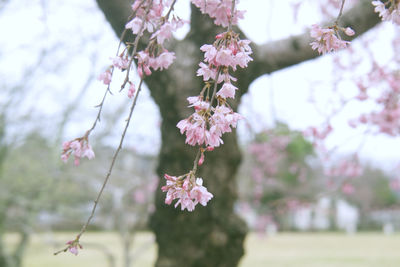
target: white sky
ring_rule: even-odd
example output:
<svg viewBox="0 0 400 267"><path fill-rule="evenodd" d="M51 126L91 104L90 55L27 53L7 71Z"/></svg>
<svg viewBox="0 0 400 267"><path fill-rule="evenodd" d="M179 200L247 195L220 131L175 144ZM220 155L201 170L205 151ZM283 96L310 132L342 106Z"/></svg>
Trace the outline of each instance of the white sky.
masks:
<svg viewBox="0 0 400 267"><path fill-rule="evenodd" d="M11 3L0 14L0 77L7 77L0 84L4 89L23 81L22 70L35 62L39 48L44 47L51 49L51 57L46 58L44 65L29 83L25 101L15 108L11 118L16 123L21 120L21 116L28 112L32 115L33 123L22 127L38 127L50 134L56 127L55 122L67 103L75 99L90 72L97 76L109 63L109 57L114 55L118 41L93 0L46 1L32 0L11 1ZM309 102L311 82L330 81L334 72L328 56L257 79L252 85L249 94L244 95L240 109L255 130L273 126L273 121L270 104L273 103L276 119L288 123L292 128L302 130L311 125L318 125L323 119ZM260 43L303 32L308 26L322 19L311 0L306 1L299 13L298 21L294 20L288 3L300 1L272 1L242 0L239 7L248 10L240 25L251 40ZM156 153L160 144L159 123L160 119L156 105L152 101L146 89L141 94L127 141L127 145L141 151ZM105 87L95 80L88 88L67 126L66 139L82 135L92 122L97 111L92 107L98 103ZM384 136L370 136L360 152L362 159L390 168L399 158L400 140L388 138ZM335 131L328 141L330 147L340 144L347 143L337 152L340 154L352 152L359 147L359 133L347 126L347 118L353 117L363 109L359 104L345 109L333 122ZM105 115L110 117L127 99L116 93L107 104ZM117 144L124 122L124 115L107 141L113 144ZM184 19L188 19L188 0L179 0L176 10ZM330 88L322 82L317 91L318 100L324 101L330 94ZM239 130L242 139L248 135L243 122ZM384 25L383 33L390 36L392 25ZM381 47L387 45L388 39L383 37L377 46ZM106 116L99 126L107 129ZM13 134L21 131L20 126L15 126ZM0 103L9 99L0 99ZM44 113L47 119L42 119ZM271 89L273 97L271 102Z"/></svg>

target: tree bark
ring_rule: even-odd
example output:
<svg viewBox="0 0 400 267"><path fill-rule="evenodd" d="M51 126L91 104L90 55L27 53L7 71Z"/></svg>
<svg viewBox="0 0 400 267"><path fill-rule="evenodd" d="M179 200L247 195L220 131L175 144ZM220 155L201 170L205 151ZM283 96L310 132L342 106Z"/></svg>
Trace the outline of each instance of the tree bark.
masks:
<svg viewBox="0 0 400 267"><path fill-rule="evenodd" d="M241 158L236 138L236 133L226 134L223 138L225 144L211 153L207 153L205 164L200 169L198 177L203 177L205 185L215 195L207 207L197 206L194 212L186 212L164 204L165 194L159 189L165 183L164 174L181 175L191 170L196 152L194 148L186 145L176 126L178 121L185 118L193 111L187 107L186 97L198 95L203 85L201 79L195 76L202 55L199 49L200 45L213 42L215 35L218 31L211 21L192 8L191 31L183 41L172 41L173 50L176 54L177 60L167 71L155 72L145 80L155 101L159 107L162 118L161 130L162 134L162 143L157 172L160 178L159 188L156 192L156 210L150 221L150 226L155 233L158 246L158 257L156 265L160 267L221 266L236 266L244 253L243 243L247 229L244 223L233 211L236 197L236 187L235 178ZM254 61L247 70L239 71L235 75L238 79L239 90L236 102L231 104L235 109L238 105L241 95L247 91L251 82L261 75L287 67L319 56L310 48L308 34L260 46L254 45ZM98 5L118 36L122 34L126 21L130 14L129 0L97 0ZM378 21L377 16L371 12L372 8L369 0L361 0L357 11L343 17L343 22L357 23L369 20L373 22L348 26L352 26L361 33L374 26ZM125 37L131 40L132 35Z"/></svg>

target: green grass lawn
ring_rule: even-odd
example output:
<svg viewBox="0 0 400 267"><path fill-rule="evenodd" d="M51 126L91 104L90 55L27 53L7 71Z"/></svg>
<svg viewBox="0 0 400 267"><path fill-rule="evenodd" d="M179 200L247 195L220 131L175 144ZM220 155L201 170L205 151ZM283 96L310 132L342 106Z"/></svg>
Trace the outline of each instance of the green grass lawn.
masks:
<svg viewBox="0 0 400 267"><path fill-rule="evenodd" d="M352 235L337 233L284 233L271 237L262 237L256 234L249 234L245 244L246 254L241 262L240 267L382 267L400 267L400 235L385 236L379 233L363 233ZM54 235L42 234L33 236L30 243L24 262L24 267L108 267L108 260L106 251L115 255L116 266L122 266L121 259L121 244L117 236L113 233L86 233L82 240L84 247L78 257L68 253L64 253L57 256L52 255L56 248L53 243L55 239L59 242L71 239L73 233L58 233ZM133 266L145 267L153 265L156 254L156 248L153 235L148 232L138 233L135 238L133 250L134 256ZM7 244L11 247L16 240L15 236L11 234L7 236Z"/></svg>

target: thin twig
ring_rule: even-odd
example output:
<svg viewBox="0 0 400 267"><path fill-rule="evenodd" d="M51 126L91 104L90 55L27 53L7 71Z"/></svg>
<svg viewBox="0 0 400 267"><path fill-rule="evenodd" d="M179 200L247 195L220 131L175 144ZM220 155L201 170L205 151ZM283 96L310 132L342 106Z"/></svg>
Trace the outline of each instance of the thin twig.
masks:
<svg viewBox="0 0 400 267"><path fill-rule="evenodd" d="M197 152L194 162L194 166L192 172L193 170L193 174L195 174L197 170L198 164L199 159L201 154L201 148L199 148L199 150Z"/></svg>
<svg viewBox="0 0 400 267"><path fill-rule="evenodd" d="M235 7L235 2L237 1L233 0L232 0L231 11L231 15L229 20L228 31L228 32L231 31L232 25L232 20L234 15Z"/></svg>
<svg viewBox="0 0 400 267"><path fill-rule="evenodd" d="M95 201L90 215L87 220L85 224L83 225L81 230L74 240L79 241L80 238L86 230L88 226L93 218L99 201L112 173L113 168L119 153L122 148L122 145L128 128L132 117L133 111L136 105L137 99L140 92L143 81L143 79L141 79L139 83L137 92L132 103L125 127L121 137L119 145L113 156L110 166L104 181ZM62 252L66 252L69 248L71 246L67 246L67 247L54 253L54 255L56 255Z"/></svg>
<svg viewBox="0 0 400 267"><path fill-rule="evenodd" d="M342 0L342 1L339 13L337 18L335 22L335 25L337 25L341 16L342 16L343 12L344 4L345 4L345 0Z"/></svg>
<svg viewBox="0 0 400 267"><path fill-rule="evenodd" d="M133 50L130 56L129 65L128 63L127 72L124 81L121 86L121 89L119 90L123 90L123 89L128 82L129 80L129 76L132 63L134 59L134 57L137 51L137 49L139 42L140 39L143 34L142 32L144 28L146 18L150 10L150 8L152 5L152 1L150 1L147 6L145 12L146 10L146 13L145 17L142 21L140 28L136 37L134 41L133 48Z"/></svg>

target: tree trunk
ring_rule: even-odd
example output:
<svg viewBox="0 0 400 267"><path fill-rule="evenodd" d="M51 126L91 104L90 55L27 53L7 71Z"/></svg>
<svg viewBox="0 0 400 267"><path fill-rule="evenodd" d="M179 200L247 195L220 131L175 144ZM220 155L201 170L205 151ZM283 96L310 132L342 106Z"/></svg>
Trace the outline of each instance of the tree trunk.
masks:
<svg viewBox="0 0 400 267"><path fill-rule="evenodd" d="M244 223L233 211L233 207L236 196L236 189L235 176L240 160L240 155L234 134L224 137L225 145L206 155L206 162L200 172L200 176L204 178L204 182L210 192L214 193L214 198L208 203L207 207L197 206L194 212L182 211L178 208L164 204L165 194L159 188L156 198L156 211L151 219L151 228L155 232L158 245L158 259L156 265L160 267L215 266L236 266L244 252L243 243L246 232L246 227ZM172 175L180 175L190 170L195 153L194 149L188 149L178 132L168 128L175 127L176 121L170 121L164 120L162 125L163 133L163 143L159 162L158 173L161 178L165 172ZM165 183L162 178L159 187Z"/></svg>

